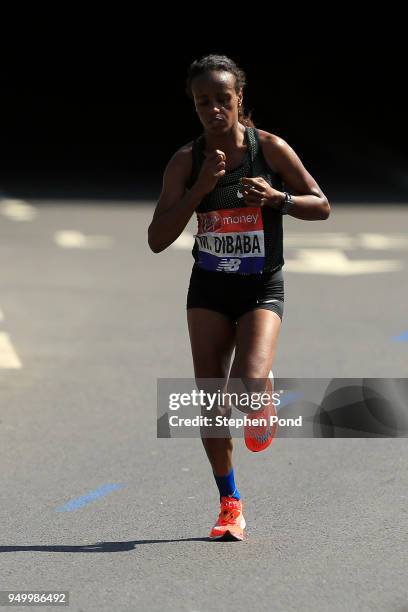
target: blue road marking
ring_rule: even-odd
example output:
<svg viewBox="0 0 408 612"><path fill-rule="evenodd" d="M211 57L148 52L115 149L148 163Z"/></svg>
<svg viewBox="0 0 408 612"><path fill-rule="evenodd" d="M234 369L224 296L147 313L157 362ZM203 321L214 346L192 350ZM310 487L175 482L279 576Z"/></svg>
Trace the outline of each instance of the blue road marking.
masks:
<svg viewBox="0 0 408 612"><path fill-rule="evenodd" d="M305 394L302 392L287 392L289 393L285 393L280 396L280 404L276 407L278 412L285 406L289 404L298 399L302 398Z"/></svg>
<svg viewBox="0 0 408 612"><path fill-rule="evenodd" d="M67 512L75 510L113 491L121 488L125 486L124 484L117 483L115 484L107 484L100 487L80 497L73 499L66 503L56 509L57 512Z"/></svg>
<svg viewBox="0 0 408 612"><path fill-rule="evenodd" d="M408 341L408 330L398 336L394 336L392 339L395 341Z"/></svg>

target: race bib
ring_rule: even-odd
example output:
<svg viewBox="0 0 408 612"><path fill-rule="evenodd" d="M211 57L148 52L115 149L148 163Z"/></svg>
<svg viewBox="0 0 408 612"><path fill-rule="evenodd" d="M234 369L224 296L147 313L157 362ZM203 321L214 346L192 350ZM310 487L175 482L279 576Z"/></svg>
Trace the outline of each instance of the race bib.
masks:
<svg viewBox="0 0 408 612"><path fill-rule="evenodd" d="M198 221L198 229L195 238L198 249L198 265L208 270L230 272L245 274L254 274L263 272L265 254L262 209L258 207L242 207L244 208L224 209L203 213L197 213Z"/></svg>

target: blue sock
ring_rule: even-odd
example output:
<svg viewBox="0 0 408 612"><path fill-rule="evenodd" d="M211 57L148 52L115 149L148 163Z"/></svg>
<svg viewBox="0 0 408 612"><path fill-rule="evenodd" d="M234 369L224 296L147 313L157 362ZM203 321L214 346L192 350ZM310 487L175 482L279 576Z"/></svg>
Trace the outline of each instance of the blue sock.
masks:
<svg viewBox="0 0 408 612"><path fill-rule="evenodd" d="M235 484L234 475L234 470L232 469L227 475L223 476L216 476L214 473L214 477L219 490L220 498L224 496L229 497L233 497L238 500L241 498L240 494Z"/></svg>

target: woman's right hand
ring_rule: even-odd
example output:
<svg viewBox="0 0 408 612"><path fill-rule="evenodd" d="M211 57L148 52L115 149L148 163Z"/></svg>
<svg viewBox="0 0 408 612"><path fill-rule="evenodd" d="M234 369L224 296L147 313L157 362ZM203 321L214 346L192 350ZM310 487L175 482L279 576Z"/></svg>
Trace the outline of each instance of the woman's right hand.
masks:
<svg viewBox="0 0 408 612"><path fill-rule="evenodd" d="M225 172L225 164L226 156L221 150L215 150L215 151L207 155L201 167L196 183L197 187L206 194L214 189L220 177L224 176Z"/></svg>

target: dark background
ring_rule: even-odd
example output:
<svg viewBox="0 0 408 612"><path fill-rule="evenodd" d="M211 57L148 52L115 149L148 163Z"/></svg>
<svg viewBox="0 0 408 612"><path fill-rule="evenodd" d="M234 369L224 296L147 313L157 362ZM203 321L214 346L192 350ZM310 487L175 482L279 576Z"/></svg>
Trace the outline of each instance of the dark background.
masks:
<svg viewBox="0 0 408 612"><path fill-rule="evenodd" d="M0 191L22 196L88 195L129 197L156 197L160 190L163 168L176 149L199 134L200 128L192 103L184 93L186 71L191 61L211 52L229 54L247 73L245 108L253 111L255 126L280 135L296 150L307 168L333 201L408 201L408 163L404 54L398 47L366 46L350 49L347 45L289 49L279 44L273 53L250 45L207 44L188 43L180 50L170 45L153 55L150 49L129 45L117 52L97 46L86 53L73 52L39 54L27 52L17 60L13 57L3 65L1 89L0 160Z"/></svg>

